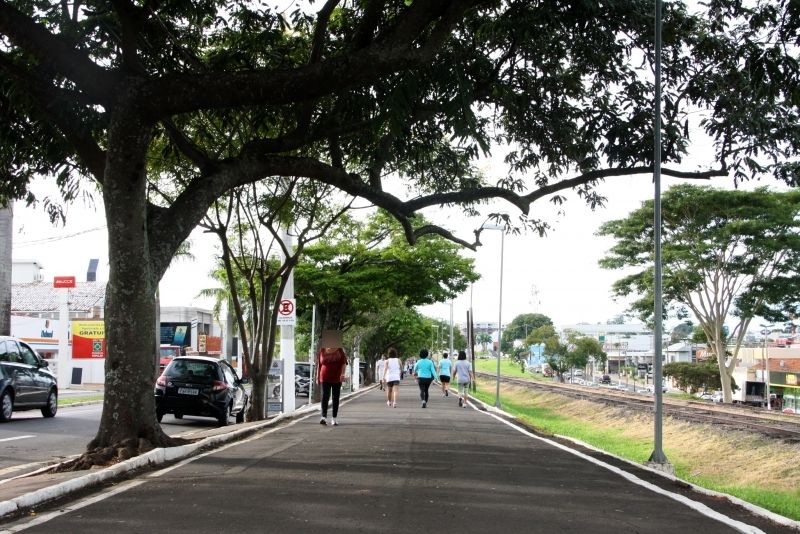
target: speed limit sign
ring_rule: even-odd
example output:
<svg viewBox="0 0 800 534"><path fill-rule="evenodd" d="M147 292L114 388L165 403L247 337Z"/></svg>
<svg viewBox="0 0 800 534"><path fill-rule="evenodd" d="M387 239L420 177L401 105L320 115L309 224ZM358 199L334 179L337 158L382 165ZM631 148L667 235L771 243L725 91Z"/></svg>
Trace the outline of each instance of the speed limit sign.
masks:
<svg viewBox="0 0 800 534"><path fill-rule="evenodd" d="M282 299L278 305L277 314L277 320L276 324L279 326L295 326L296 322L296 312L295 299Z"/></svg>

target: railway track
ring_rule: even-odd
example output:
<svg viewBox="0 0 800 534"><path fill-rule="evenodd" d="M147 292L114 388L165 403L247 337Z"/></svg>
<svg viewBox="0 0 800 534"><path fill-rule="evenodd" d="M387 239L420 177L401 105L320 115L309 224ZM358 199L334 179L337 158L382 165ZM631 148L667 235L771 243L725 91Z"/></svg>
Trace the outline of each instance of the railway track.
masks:
<svg viewBox="0 0 800 534"><path fill-rule="evenodd" d="M800 418L777 413L769 413L743 406L719 405L710 406L705 403L678 399L673 399L663 396L663 408L665 416L688 421L715 425L733 429L754 432L764 436L789 442L800 443ZM534 390L547 391L570 397L596 402L619 408L626 408L636 411L653 413L654 409L654 397L590 386L584 386L569 384L549 383L501 376L501 382L516 385ZM486 379L495 379L496 375L488 373L478 372L476 376Z"/></svg>

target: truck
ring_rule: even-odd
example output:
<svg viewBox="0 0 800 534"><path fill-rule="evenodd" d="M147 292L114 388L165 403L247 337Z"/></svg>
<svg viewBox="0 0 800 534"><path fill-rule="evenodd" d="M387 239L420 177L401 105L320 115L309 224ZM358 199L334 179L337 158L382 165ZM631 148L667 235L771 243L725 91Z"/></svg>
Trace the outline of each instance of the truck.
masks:
<svg viewBox="0 0 800 534"><path fill-rule="evenodd" d="M766 405L766 386L760 376L756 376L756 370L750 368L738 367L733 374L733 378L739 389L733 392L732 401L736 403L762 407Z"/></svg>

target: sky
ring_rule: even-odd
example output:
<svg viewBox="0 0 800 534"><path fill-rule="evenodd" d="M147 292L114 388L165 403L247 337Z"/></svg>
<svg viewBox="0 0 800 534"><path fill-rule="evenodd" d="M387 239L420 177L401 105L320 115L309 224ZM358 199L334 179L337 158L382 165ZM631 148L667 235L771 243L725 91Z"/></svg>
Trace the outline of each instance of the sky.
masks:
<svg viewBox="0 0 800 534"><path fill-rule="evenodd" d="M471 289L453 300L454 323L463 323L471 303L476 322L497 322L500 315L505 325L518 314L536 312L549 316L557 326L579 323L603 323L626 310L626 301L616 302L611 297L611 285L623 274L619 271L607 271L598 267L598 261L613 244L612 239L595 236L597 229L605 221L624 217L644 201L653 197L654 189L650 175L606 179L598 188L608 199L605 207L591 211L575 194L568 194L566 203L558 208L545 199L532 205L532 215L543 217L553 228L544 238L537 234L505 235L503 246L502 308L500 295L501 231L487 230L482 234L483 245L477 252L465 251L465 255L475 258L476 271L482 276ZM107 236L104 213L100 207L80 201L68 207L66 226L53 227L43 209L27 207L18 202L14 208L13 260L36 260L42 264L44 280L52 280L53 276L72 275L84 281L90 258L99 258L98 280L108 280ZM199 291L216 285L208 276L217 250L215 238L196 230L191 236L193 260L176 260L160 283L162 306L193 306L210 309L212 301L198 297ZM454 211L439 211L425 215L445 222L463 238L472 239L472 229L480 225L484 218L467 219ZM450 320L450 303L443 303L419 308L425 315ZM687 181L663 177L662 189ZM730 187L730 180L715 179L710 184ZM514 214L513 209L497 204L490 208Z"/></svg>

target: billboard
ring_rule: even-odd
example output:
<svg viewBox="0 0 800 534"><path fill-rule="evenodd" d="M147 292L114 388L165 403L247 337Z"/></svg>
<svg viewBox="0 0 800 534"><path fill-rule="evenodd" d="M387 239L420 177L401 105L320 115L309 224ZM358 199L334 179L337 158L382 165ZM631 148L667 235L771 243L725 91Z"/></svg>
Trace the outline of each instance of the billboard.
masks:
<svg viewBox="0 0 800 534"><path fill-rule="evenodd" d="M160 344L165 345L174 345L187 347L191 346L191 322L160 322Z"/></svg>
<svg viewBox="0 0 800 534"><path fill-rule="evenodd" d="M105 358L106 354L105 326L103 320L72 320L71 324L72 338L72 358L79 359L88 359Z"/></svg>

